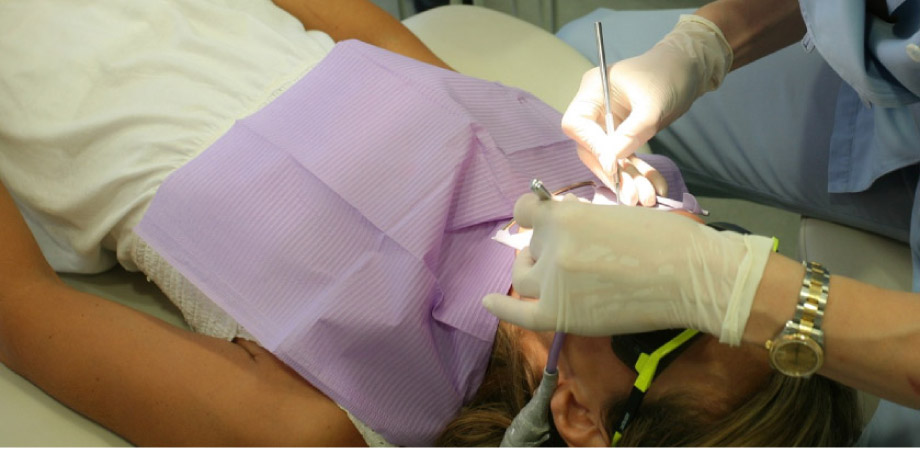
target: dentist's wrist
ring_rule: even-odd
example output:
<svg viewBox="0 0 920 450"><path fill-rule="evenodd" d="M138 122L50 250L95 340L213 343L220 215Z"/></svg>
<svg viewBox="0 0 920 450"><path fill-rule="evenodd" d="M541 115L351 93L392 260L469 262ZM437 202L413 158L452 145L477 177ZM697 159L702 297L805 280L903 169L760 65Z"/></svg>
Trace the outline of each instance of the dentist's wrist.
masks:
<svg viewBox="0 0 920 450"><path fill-rule="evenodd" d="M744 235L732 233L727 233L725 237L734 240L742 253L742 257L737 263L737 270L734 276L733 286L719 333L720 341L736 347L743 342L743 333L750 318L754 301L770 257L773 253L774 242L773 238L751 234Z"/></svg>
<svg viewBox="0 0 920 450"><path fill-rule="evenodd" d="M732 67L734 57L732 48L718 25L704 17L692 14L683 14L679 19L673 30L668 36L679 42L678 46L693 46L686 51L699 60L697 66L702 72L700 76L703 83L699 95L717 89Z"/></svg>
<svg viewBox="0 0 920 450"><path fill-rule="evenodd" d="M756 292L747 324L742 339L744 343L760 346L777 335L783 328L786 322L794 315L805 271L802 263L773 252L769 258L762 278Z"/></svg>

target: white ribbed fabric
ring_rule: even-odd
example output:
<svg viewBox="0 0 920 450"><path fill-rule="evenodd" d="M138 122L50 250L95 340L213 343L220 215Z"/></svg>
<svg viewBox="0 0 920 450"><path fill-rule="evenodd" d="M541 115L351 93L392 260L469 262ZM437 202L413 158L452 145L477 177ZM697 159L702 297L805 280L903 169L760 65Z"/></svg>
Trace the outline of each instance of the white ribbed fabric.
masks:
<svg viewBox="0 0 920 450"><path fill-rule="evenodd" d="M214 303L180 273L171 266L141 239L133 236L133 243L131 251L131 259L136 265L138 269L146 275L148 280L154 282L157 286L181 312L186 322L193 331L221 339L230 340L239 337L254 341L258 341L252 336L230 316Z"/></svg>
<svg viewBox="0 0 920 450"><path fill-rule="evenodd" d="M0 177L12 194L50 264L58 271L90 273L104 270L115 264L115 249L123 265L132 270L130 233L165 176L205 149L237 120L258 110L321 60L334 44L326 33L304 30L301 23L268 0L97 0L90 2L42 0L6 0L0 3L0 126Z"/></svg>

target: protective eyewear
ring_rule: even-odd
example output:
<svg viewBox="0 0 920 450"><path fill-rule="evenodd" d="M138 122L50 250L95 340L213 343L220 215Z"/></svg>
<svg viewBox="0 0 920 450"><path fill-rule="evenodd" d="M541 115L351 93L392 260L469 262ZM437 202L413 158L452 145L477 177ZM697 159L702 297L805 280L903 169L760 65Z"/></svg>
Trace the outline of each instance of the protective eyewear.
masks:
<svg viewBox="0 0 920 450"><path fill-rule="evenodd" d="M637 377L630 392L622 418L618 421L611 440L611 446L617 446L626 428L636 415L653 380L700 334L697 330L689 329L685 330L664 330L628 335L611 337L611 347L618 358L637 373Z"/></svg>

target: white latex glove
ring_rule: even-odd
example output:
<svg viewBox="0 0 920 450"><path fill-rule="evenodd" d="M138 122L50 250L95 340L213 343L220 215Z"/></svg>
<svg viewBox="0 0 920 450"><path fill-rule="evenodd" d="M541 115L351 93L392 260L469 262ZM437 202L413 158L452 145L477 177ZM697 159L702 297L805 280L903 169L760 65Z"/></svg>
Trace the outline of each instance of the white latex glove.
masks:
<svg viewBox="0 0 920 450"><path fill-rule="evenodd" d="M513 286L522 297L539 300L521 300L498 294L489 294L483 300L484 306L501 319L538 331L554 330L589 336L603 336L672 328L694 328L711 334L732 345L739 345L755 294L773 246L772 238L717 231L680 214L644 208L594 205L577 202L541 201L531 193L519 198L515 206L515 218L522 227L532 227L534 231L530 246L521 251L514 263L512 276Z"/></svg>
<svg viewBox="0 0 920 450"><path fill-rule="evenodd" d="M732 65L733 53L721 30L709 20L695 15L682 15L673 30L652 48L643 54L611 65L608 70L611 108L617 128L608 136L604 130L605 112L601 79L597 68L588 71L583 77L579 90L563 116L562 123L563 131L578 143L579 157L608 186L614 163L632 154L655 134L686 112L698 97L718 87ZM623 203L634 204L639 201L646 205L647 186L630 187L639 194L622 198ZM634 182L635 177L623 177L622 184L626 187Z"/></svg>

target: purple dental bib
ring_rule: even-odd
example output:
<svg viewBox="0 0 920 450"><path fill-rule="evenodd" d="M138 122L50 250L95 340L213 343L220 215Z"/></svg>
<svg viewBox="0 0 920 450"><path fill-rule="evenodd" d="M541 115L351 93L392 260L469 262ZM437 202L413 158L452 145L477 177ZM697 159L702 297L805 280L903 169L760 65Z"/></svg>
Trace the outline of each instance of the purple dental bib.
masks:
<svg viewBox="0 0 920 450"><path fill-rule="evenodd" d="M485 293L508 291L514 252L489 238L510 217L515 199L528 191L530 178L538 177L551 187L593 178L576 157L574 144L559 131L559 113L522 91L433 67L356 41L348 41L337 45L317 67L260 112L239 121L205 152L166 178L136 233L272 352L316 387L392 443L405 446L428 445L480 386L498 323L480 304ZM671 187L680 199L682 182Z"/></svg>

